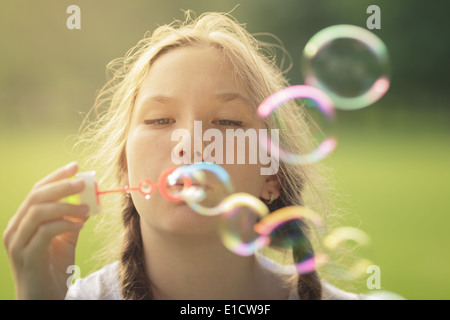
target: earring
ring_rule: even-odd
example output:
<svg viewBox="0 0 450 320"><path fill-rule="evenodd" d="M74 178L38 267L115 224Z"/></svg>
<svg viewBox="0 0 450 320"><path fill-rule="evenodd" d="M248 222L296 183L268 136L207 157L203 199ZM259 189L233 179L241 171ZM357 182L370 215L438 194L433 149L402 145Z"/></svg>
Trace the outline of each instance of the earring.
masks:
<svg viewBox="0 0 450 320"><path fill-rule="evenodd" d="M274 199L274 193L272 192L270 192L270 200L266 200L266 202L269 206L270 205L273 203Z"/></svg>

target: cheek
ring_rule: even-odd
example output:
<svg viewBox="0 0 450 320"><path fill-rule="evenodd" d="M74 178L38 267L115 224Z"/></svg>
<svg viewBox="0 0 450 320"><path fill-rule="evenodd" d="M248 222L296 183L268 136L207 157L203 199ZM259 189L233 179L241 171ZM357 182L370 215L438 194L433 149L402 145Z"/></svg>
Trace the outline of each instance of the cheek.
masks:
<svg viewBox="0 0 450 320"><path fill-rule="evenodd" d="M264 167L260 162L259 148L254 148L254 145L259 143L257 140L248 142L246 139L244 144L237 143L236 140L224 138L223 145L223 162L222 166L229 174L236 192L245 192L259 198L260 195L267 177L261 174L261 168ZM234 158L228 159L226 153L230 150L234 150L233 154ZM251 148L249 144L253 144Z"/></svg>
<svg viewBox="0 0 450 320"><path fill-rule="evenodd" d="M225 170L226 169L230 176L236 191L237 192L245 192L259 198L266 178L260 174L260 170L261 166L257 165L243 165L235 164L233 165L224 165Z"/></svg>
<svg viewBox="0 0 450 320"><path fill-rule="evenodd" d="M141 181L147 179L156 184L160 175L166 168L170 166L170 151L171 153L170 143L165 142L163 137L157 137L144 130L137 128L129 134L126 146L126 157L128 165L128 181L130 187L138 187ZM132 191L131 194L134 204L138 212L145 221L153 217L152 212L159 211L156 209L162 209L167 203L156 188L151 194L150 199L146 199L145 196L138 191Z"/></svg>
<svg viewBox="0 0 450 320"><path fill-rule="evenodd" d="M126 147L126 155L128 167L128 175L130 186L136 186L142 179L149 179L156 183L163 170L170 166L171 154L171 147L170 140L166 141L163 137L156 137L142 130L136 129L129 135Z"/></svg>

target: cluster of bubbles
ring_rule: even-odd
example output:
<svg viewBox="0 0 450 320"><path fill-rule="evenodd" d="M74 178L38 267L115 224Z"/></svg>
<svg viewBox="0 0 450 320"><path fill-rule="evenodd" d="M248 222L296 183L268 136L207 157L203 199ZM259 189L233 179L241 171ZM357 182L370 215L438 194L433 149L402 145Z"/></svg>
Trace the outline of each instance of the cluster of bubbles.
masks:
<svg viewBox="0 0 450 320"><path fill-rule="evenodd" d="M156 183L146 179L140 181L137 187L129 187L119 190L113 190L109 192L127 192L138 191L148 200L156 189L169 201L185 201L190 208L202 216L221 216L219 232L223 245L232 252L241 256L255 256L261 266L276 273L285 275L306 274L327 266L331 266L336 276L345 281L356 280L367 274L367 270L373 263L368 259L358 259L350 268L341 268L333 263L331 256L341 248L360 246L367 246L370 242L369 236L362 230L349 226L342 226L328 231L321 216L309 208L300 206L290 206L281 208L270 213L268 206L261 200L247 193L241 192L236 193L228 173L222 166L207 162L198 162L192 164L169 168L162 173ZM388 291L373 291L364 296L368 299L402 299L402 297ZM315 239L320 240L319 249L313 252L309 237L305 235L305 231L312 231L316 233ZM219 190L219 202L204 202L208 197L208 191Z"/></svg>
<svg viewBox="0 0 450 320"><path fill-rule="evenodd" d="M328 124L334 121L336 114L335 109L354 110L366 107L379 100L388 90L390 85L389 70L389 58L386 46L377 36L365 29L351 25L337 25L323 29L312 37L305 46L301 60L301 69L305 84L292 86L276 92L263 101L258 109L258 115L264 119L289 100L300 99L313 102L305 105L314 107L319 111L321 116ZM332 252L349 243L354 243L360 246L368 246L370 239L367 234L358 228L346 226L337 228L328 233L320 216L314 212L304 207L287 207L275 211L264 217L254 226L257 236L253 242L245 245L235 239L231 241L229 235L224 238L225 245L237 253L255 253L266 267L275 271L288 274L295 272L300 274L310 272L331 262L329 258ZM320 161L330 154L337 146L336 137L328 136L323 139L312 152L300 154L285 149L268 138L260 144L264 148L277 148L280 160L292 164L308 164ZM349 268L343 269L335 266L335 275L345 280L352 280L362 277L373 263L367 259L359 259ZM322 252L311 253L310 244L299 228L307 220L309 229L318 231ZM403 299L400 295L386 291L379 291L366 294L367 299ZM278 232L285 238L278 242L275 250L268 245ZM291 248L291 252L286 256L287 248ZM260 214L265 212L261 207Z"/></svg>
<svg viewBox="0 0 450 320"><path fill-rule="evenodd" d="M351 242L361 246L366 246L370 240L367 234L358 228L346 226L327 231L321 216L306 207L296 206L284 207L269 214L268 206L261 200L247 193L236 193L226 169L214 163L201 162L178 167L170 168L163 172L156 183L149 180L142 180L138 187L122 189L122 192L138 191L148 199L157 188L165 198L171 201L184 201L196 212L205 216L215 216L220 215L222 224L219 231L224 246L236 254L243 256L254 255L265 268L283 274L302 274L309 273L330 263L331 252ZM389 87L388 57L386 48L382 41L369 31L355 26L345 25L338 25L324 29L311 38L305 47L302 58L302 68L305 84L288 87L273 94L263 101L258 108L258 115L264 119L289 100L298 99L309 99L315 101L314 105L328 122L335 119L335 109L355 110L368 106L382 97L387 91ZM315 150L306 154L299 154L285 150L267 137L265 141L259 141L262 148L278 148L280 160L292 164L305 164L317 162L323 159L334 150L337 144L336 138L331 136L322 140ZM339 270L338 275L345 280L355 279L365 274L368 266L373 265L370 260L360 259L348 270ZM313 253L311 244L303 232L307 230L316 232L321 242L321 250ZM216 189L220 185L220 200L215 202L208 201L208 193L212 183ZM378 298L371 294L369 298Z"/></svg>
<svg viewBox="0 0 450 320"><path fill-rule="evenodd" d="M336 109L345 110L357 110L368 106L376 102L388 91L390 84L389 58L387 49L382 40L368 30L352 25L336 25L321 30L308 41L303 51L301 59L301 69L305 84L288 87L274 93L261 103L258 109L258 115L264 119L289 100L303 99L307 107L313 107L318 110L325 125L329 126L336 118ZM277 148L281 160L293 164L305 164L317 162L323 159L335 149L337 145L336 137L330 136L325 138L317 145L316 149L308 153L300 154L291 152L267 138L261 145L264 148Z"/></svg>
<svg viewBox="0 0 450 320"><path fill-rule="evenodd" d="M320 215L308 208L301 206L289 206L281 208L270 213L268 206L261 199L244 192L235 193L229 176L226 170L217 164L205 162L200 162L178 167L168 176L165 186L176 185L181 181L191 181L178 190L179 199L186 202L191 209L204 216L215 216L220 215L221 221L219 231L220 236L225 247L236 254L243 256L256 255L260 263L266 268L281 274L301 274L308 273L329 262L329 253L335 250L346 242L352 241L363 246L369 244L369 236L359 229L351 227L340 227L327 232L324 222ZM213 174L217 180L223 185L221 199L218 203L204 205L202 202L207 196L208 191L198 192L206 181L210 182L213 178L206 179L206 171ZM317 232L323 248L329 251L312 254L311 245L304 233L304 227ZM356 272L341 274L350 279L361 273L361 265Z"/></svg>

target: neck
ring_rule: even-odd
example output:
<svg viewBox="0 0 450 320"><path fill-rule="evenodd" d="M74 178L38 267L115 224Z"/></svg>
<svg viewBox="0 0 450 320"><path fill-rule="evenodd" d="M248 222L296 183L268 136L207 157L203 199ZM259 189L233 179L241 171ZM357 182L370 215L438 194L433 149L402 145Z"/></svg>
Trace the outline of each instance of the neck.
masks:
<svg viewBox="0 0 450 320"><path fill-rule="evenodd" d="M244 299L259 300L287 299L290 290L283 285L279 278L261 267L256 261L254 256L246 257L239 256L226 249L217 235L202 236L196 235L176 235L163 231L153 229L151 230L142 230L147 273L150 279L155 299L174 300L195 300L199 299L226 300L240 300ZM147 225L140 228L149 228Z"/></svg>

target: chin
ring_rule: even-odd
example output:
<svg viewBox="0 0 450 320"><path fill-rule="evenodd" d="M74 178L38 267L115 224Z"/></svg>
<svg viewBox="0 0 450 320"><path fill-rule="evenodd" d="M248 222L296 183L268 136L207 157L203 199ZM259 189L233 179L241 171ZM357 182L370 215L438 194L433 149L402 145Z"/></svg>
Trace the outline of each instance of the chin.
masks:
<svg viewBox="0 0 450 320"><path fill-rule="evenodd" d="M164 213L158 216L158 221L152 221L153 227L157 223L158 229L166 231L173 235L213 235L217 236L219 227L220 217L218 216L204 216L191 209L186 203L182 202L171 203L171 204Z"/></svg>

